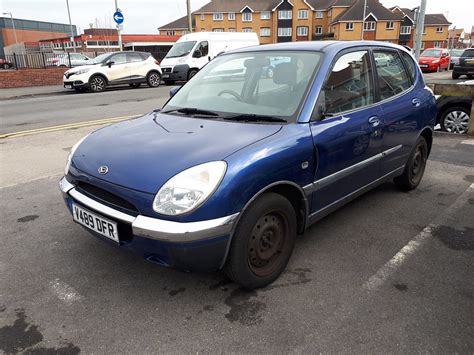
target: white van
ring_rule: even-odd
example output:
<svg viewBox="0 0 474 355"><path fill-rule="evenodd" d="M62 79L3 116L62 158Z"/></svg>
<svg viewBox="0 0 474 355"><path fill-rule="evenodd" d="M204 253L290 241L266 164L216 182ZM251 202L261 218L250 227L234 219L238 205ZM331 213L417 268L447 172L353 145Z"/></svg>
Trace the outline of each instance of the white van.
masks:
<svg viewBox="0 0 474 355"><path fill-rule="evenodd" d="M175 43L160 64L162 71L162 80L167 84L172 84L176 81L184 81L188 80L193 76L206 64L212 59L219 54L226 51L254 45L259 45L258 35L252 32L248 33L238 32L197 32L184 35Z"/></svg>

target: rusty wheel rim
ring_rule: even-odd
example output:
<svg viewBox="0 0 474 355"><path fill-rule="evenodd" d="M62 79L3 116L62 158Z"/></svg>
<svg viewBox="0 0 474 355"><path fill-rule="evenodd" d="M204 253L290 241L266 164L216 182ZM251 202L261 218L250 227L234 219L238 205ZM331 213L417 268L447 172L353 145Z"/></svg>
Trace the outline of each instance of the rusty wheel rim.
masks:
<svg viewBox="0 0 474 355"><path fill-rule="evenodd" d="M273 273L279 266L284 258L283 253L288 241L288 221L284 216L276 211L273 211L259 218L252 231L248 246L248 263L250 268L256 275L264 277Z"/></svg>

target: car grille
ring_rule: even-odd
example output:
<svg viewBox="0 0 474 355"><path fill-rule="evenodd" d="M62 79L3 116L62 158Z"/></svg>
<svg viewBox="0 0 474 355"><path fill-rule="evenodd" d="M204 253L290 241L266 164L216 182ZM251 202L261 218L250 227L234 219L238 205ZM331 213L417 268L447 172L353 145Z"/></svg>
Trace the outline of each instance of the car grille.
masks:
<svg viewBox="0 0 474 355"><path fill-rule="evenodd" d="M172 72L172 68L162 68L163 73L171 73Z"/></svg>
<svg viewBox="0 0 474 355"><path fill-rule="evenodd" d="M128 214L135 216L139 214L138 210L133 204L118 196L95 186L84 182L79 182L76 188L77 191L97 201Z"/></svg>

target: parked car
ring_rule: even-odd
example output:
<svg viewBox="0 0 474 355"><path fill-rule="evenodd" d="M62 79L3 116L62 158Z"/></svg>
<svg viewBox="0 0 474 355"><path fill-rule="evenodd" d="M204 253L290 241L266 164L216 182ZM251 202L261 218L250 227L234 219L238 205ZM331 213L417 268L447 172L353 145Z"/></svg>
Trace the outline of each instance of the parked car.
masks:
<svg viewBox="0 0 474 355"><path fill-rule="evenodd" d="M452 49L450 52L450 59L451 57L450 64L450 69L454 69L453 68L455 64L459 64L459 59L464 51L466 50L464 49Z"/></svg>
<svg viewBox="0 0 474 355"><path fill-rule="evenodd" d="M163 108L138 118L102 128L85 137L72 148L60 186L67 206L74 220L100 239L138 254L152 262L189 271L224 269L232 280L249 289L267 286L283 272L291 256L297 235L334 210L381 183L391 180L402 190L413 190L420 183L431 148L436 112L435 97L425 83L414 58L401 46L380 42L340 42L314 41L256 46L229 52L215 58L181 88L171 90L173 95ZM373 53L382 53L392 58L390 69L376 64L372 71ZM233 64L236 72L246 71L232 80L222 80L222 65L228 71ZM275 66L272 80L260 74L277 58L287 59Z"/></svg>
<svg viewBox="0 0 474 355"><path fill-rule="evenodd" d="M64 53L66 54L58 54L50 55L46 58L46 62L48 66L69 67L75 67L84 65L89 64L90 58L80 53L68 53L70 54Z"/></svg>
<svg viewBox="0 0 474 355"><path fill-rule="evenodd" d="M70 69L64 73L63 80L64 87L78 91L84 91L88 89L94 92L101 92L108 86L128 84L134 88L139 87L142 83L146 83L151 87L159 87L162 73L160 67L155 59L150 53L130 51L125 52L116 52L103 54L98 56L87 65L76 68Z"/></svg>
<svg viewBox="0 0 474 355"><path fill-rule="evenodd" d="M470 48L465 50L459 59L459 63L454 66L452 73L452 79L458 79L462 75L466 75L470 79L474 77L474 48Z"/></svg>
<svg viewBox="0 0 474 355"><path fill-rule="evenodd" d="M6 59L2 58L0 58L0 68L3 69L9 69L14 67L13 63L10 61Z"/></svg>
<svg viewBox="0 0 474 355"><path fill-rule="evenodd" d="M442 130L446 132L462 134L468 133L469 124L472 104L472 97L444 96L436 96L437 108L437 123L440 124ZM457 83L460 85L474 85L474 80Z"/></svg>
<svg viewBox="0 0 474 355"><path fill-rule="evenodd" d="M422 52L418 61L420 68L424 71L440 71L443 69L448 70L449 66L449 53L446 49L436 48L429 48Z"/></svg>
<svg viewBox="0 0 474 355"><path fill-rule="evenodd" d="M166 84L173 84L177 81L184 81L188 80L192 77L205 65L212 59L223 52L231 50L259 44L258 36L254 33L247 33L237 32L233 33L205 32L197 32L181 36L173 46L162 61L161 65L163 72L163 79Z"/></svg>

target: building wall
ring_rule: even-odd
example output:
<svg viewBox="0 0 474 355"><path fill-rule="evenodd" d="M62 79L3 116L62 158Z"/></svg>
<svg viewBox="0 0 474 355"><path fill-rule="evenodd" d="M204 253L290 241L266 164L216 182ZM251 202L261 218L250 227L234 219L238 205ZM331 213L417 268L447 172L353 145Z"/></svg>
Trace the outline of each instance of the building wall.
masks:
<svg viewBox="0 0 474 355"><path fill-rule="evenodd" d="M335 33L335 39L340 40L360 40L361 36L362 22L352 22L353 24L353 30L351 31L346 30L346 24L345 22L341 22L336 24L337 31Z"/></svg>
<svg viewBox="0 0 474 355"><path fill-rule="evenodd" d="M294 7L293 8L293 27L292 32L293 36L293 41L307 40L311 39L314 32L313 23L313 19L315 16L314 12L310 8L309 6L305 4L303 0L294 0L293 3ZM308 27L308 35L303 37L304 36L298 37L297 34L297 27ZM308 10L308 19L298 19L298 10Z"/></svg>
<svg viewBox="0 0 474 355"><path fill-rule="evenodd" d="M33 86L56 85L61 85L63 75L67 68L49 68L47 69L31 69L9 70L4 70L0 71L0 88L5 88L26 87Z"/></svg>
<svg viewBox="0 0 474 355"><path fill-rule="evenodd" d="M398 41L400 30L400 22L398 22L392 21L394 26L393 30L387 30L386 27L388 21L378 21L376 24L376 40L387 41L389 40L393 42L398 43Z"/></svg>
<svg viewBox="0 0 474 355"><path fill-rule="evenodd" d="M432 25L434 26L425 26L425 32L422 37L422 41L424 42L424 48L434 47L435 42L438 42L442 44L440 47L446 47L446 40L448 36L448 25L440 26ZM442 27L443 31L442 32L438 32L436 31L437 27Z"/></svg>

